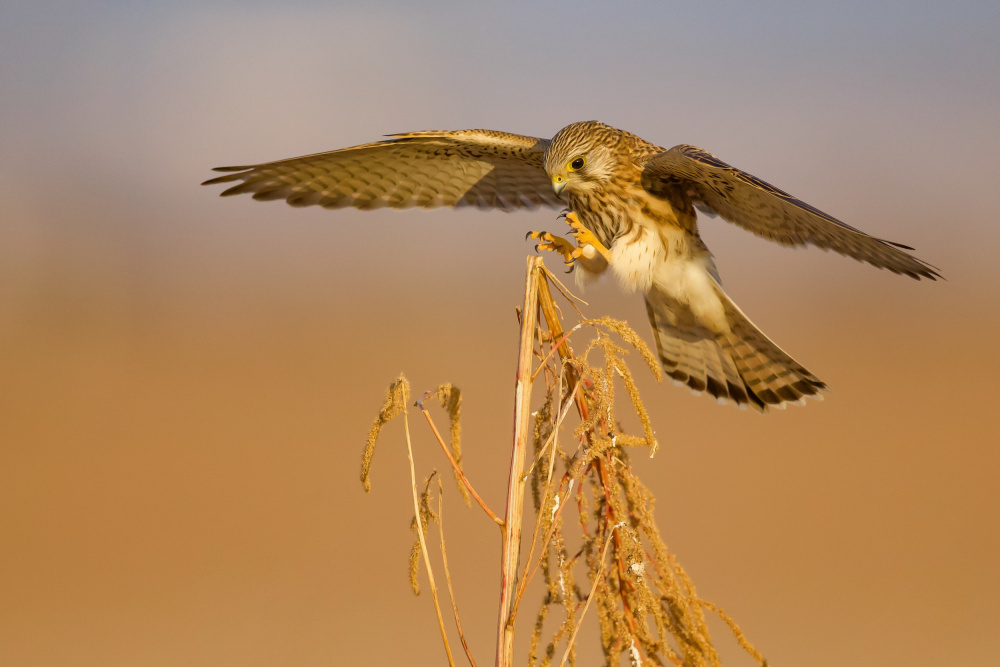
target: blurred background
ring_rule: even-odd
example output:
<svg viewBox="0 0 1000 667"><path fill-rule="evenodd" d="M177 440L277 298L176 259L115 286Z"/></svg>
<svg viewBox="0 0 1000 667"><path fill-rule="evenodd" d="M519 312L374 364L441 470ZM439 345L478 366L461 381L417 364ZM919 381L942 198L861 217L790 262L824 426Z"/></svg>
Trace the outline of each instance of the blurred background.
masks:
<svg viewBox="0 0 1000 667"><path fill-rule="evenodd" d="M704 596L730 612L773 665L994 665L1000 644L1000 520L998 384L1000 153L1000 5L993 1L913 2L601 3L89 2L3 0L0 9L0 659L3 665L290 665L442 663L430 596L412 597L406 580L411 508L402 423L388 425L375 458L371 495L358 482L360 450L387 386L402 370L419 393L449 380L463 389L466 469L486 499L500 511L509 453L517 328L529 229L563 230L552 212L328 211L217 197L220 187L199 187L213 166L261 162L369 142L389 132L482 127L548 137L573 120L599 119L664 146L693 143L867 232L916 247L948 280L918 283L817 249L784 250L715 219L701 223L730 294L762 329L834 389L825 402L761 416L718 406L636 370L662 446L655 460L635 452L636 465L656 496L661 532ZM493 662L499 561L498 531L447 487L446 524L454 577L468 638L481 665ZM643 301L608 281L587 290L588 314L625 318L648 337ZM446 466L421 424L414 422L418 470ZM727 664L752 664L718 623L714 632ZM586 665L598 662L596 638L581 638Z"/></svg>

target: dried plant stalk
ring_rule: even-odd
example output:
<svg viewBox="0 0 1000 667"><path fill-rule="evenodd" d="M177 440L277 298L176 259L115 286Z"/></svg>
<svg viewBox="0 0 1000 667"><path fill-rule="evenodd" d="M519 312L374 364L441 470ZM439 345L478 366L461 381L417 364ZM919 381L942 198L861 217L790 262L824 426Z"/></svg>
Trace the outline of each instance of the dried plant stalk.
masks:
<svg viewBox="0 0 1000 667"><path fill-rule="evenodd" d="M438 510L438 521L440 541L441 556L449 595L452 605L455 623L458 634L464 650L470 663L471 667L477 667L464 633L463 631L448 564L446 545L444 535L443 506L443 487L440 486L440 479L439 481Z"/></svg>
<svg viewBox="0 0 1000 667"><path fill-rule="evenodd" d="M411 478L411 488L414 506L416 529L420 549L427 572L429 587L431 591L440 630L449 665L449 667L455 667L454 661L445 627L433 572L431 565L425 537L424 523L421 517L424 512L430 514L428 495L425 489L423 504L418 498L415 470L407 415L404 408L403 413L408 456ZM428 486L431 481L429 477Z"/></svg>
<svg viewBox="0 0 1000 667"><path fill-rule="evenodd" d="M438 387L432 394L438 397L442 408L448 413L450 425L450 452L453 465L453 471L460 492L467 506L471 506L471 496L461 469L462 456L461 439L461 390L450 383L446 383ZM425 395L420 406L423 411L422 402L429 397ZM430 420L429 414L424 410L425 416Z"/></svg>
<svg viewBox="0 0 1000 667"><path fill-rule="evenodd" d="M627 350L607 337L612 333L637 351L659 379L659 366L648 347L626 323L608 318L580 322L595 329L596 336L577 358L566 337L545 281L540 289L540 310L549 329L548 339L568 369L567 384L580 377L586 390L578 394L576 403L582 421L573 434L583 441L585 450L574 457L562 451L567 476L576 477L572 470L583 468L586 473L578 492L582 543L577 553L583 557L596 588L580 602L587 605L595 595L606 663L615 666L624 652L634 665L668 662L687 665L719 665L718 655L712 643L702 608L716 608L698 597L691 581L664 544L653 518L653 497L632 472L625 447L645 446L654 454L657 444L651 424L625 359ZM641 438L622 433L615 417L615 380L621 380L645 432ZM565 578L566 537L557 523L550 557L543 557L546 582ZM552 650L573 623L569 608L540 664L547 667L552 660ZM751 646L734 622L724 617L740 644L760 664L766 664L759 652ZM612 567L601 577L601 539L610 539ZM543 498L536 495L536 511L541 521L547 521L549 509ZM590 486L595 509L585 513L583 486ZM540 624L553 615L539 611L535 634L541 636ZM558 602L551 586L542 608ZM598 350L603 356L603 364L594 366L589 357Z"/></svg>
<svg viewBox="0 0 1000 667"><path fill-rule="evenodd" d="M428 425L453 469L454 474L460 483L460 487L465 497L471 496L497 525L502 526L504 522L490 508L472 486L470 482L453 457L453 454L445 444L428 410L423 406L422 401L418 401L417 405L426 418Z"/></svg>
<svg viewBox="0 0 1000 667"><path fill-rule="evenodd" d="M505 519L502 528L501 583L496 662L497 667L512 667L514 630L512 622L512 616L519 555L525 482L523 472L528 436L530 429L531 365L538 306L538 285L543 279L541 257L529 257L528 262L524 304L521 315L521 328L517 372L515 379L515 420Z"/></svg>
<svg viewBox="0 0 1000 667"><path fill-rule="evenodd" d="M698 596L693 583L664 542L655 523L653 494L638 480L629 463L628 447L645 447L652 457L659 445L626 357L635 350L659 380L661 367L645 342L624 322L610 318L582 319L566 333L548 283L550 275L536 256L529 259L523 308L516 311L521 329L515 390L514 432L504 520L490 510L461 470L460 417L461 393L450 385L441 385L417 403L448 460L467 500L471 496L502 530L501 587L495 665L509 667L513 664L514 621L528 584L540 570L546 588L535 619L528 656L528 666L551 667L560 646L562 653L560 665L577 663L578 635L585 614L594 607L600 632L600 644L607 667L617 666L626 655L633 667L653 664L716 667L720 661L707 626L705 609L718 614L744 650L761 665L768 664L728 614ZM411 581L417 591L416 572L423 558L448 658L452 661L424 536L427 524L441 515L440 481L437 515L431 510L428 479L423 495L417 492L408 425L406 421L417 537L411 557ZM373 425L363 459L362 478L366 488L375 441L383 425L404 410L410 388L402 376L389 387L384 405ZM524 491L530 476L535 517L528 556L518 581ZM630 405L642 426L641 437L623 432L616 416L616 386L623 385ZM422 400L437 395L450 420L451 446L445 444ZM441 549L456 626L468 658L475 666L458 617L442 530ZM559 436L572 404L581 419L569 439ZM538 410L531 414L531 392L534 381L544 382L545 396ZM569 342L587 329L594 335L576 355ZM534 443L534 460L526 476L523 472L529 435ZM590 591L582 591L576 583L579 570L586 570ZM559 292L571 299L567 289L556 281ZM566 519L566 512L576 513L576 520Z"/></svg>

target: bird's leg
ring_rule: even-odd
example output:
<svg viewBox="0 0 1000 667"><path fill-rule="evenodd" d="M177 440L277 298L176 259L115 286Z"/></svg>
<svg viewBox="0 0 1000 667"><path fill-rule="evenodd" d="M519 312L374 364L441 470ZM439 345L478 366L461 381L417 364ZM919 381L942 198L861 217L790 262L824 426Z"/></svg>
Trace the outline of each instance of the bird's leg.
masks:
<svg viewBox="0 0 1000 667"><path fill-rule="evenodd" d="M575 259L574 253L579 250L565 239L554 235L545 231L533 231L528 233L526 238L534 238L540 241L535 247L536 251L548 251L557 252L563 256L564 261L568 266L572 266Z"/></svg>
<svg viewBox="0 0 1000 667"><path fill-rule="evenodd" d="M578 247L574 250L572 255L574 259L578 258L584 254L584 246L588 245L591 246L610 264L611 260L610 252L591 231L582 224L574 212L571 211L565 214L565 219L577 241Z"/></svg>
<svg viewBox="0 0 1000 667"><path fill-rule="evenodd" d="M574 212L567 212L564 217L571 229L570 233L576 238L577 246L573 245L567 240L547 232L529 232L526 238L534 238L540 241L535 247L537 251L554 251L562 255L566 265L572 267L577 260L581 261L586 269L595 273L602 272L610 262L610 252L591 231L584 226ZM597 254L601 255L606 262L602 267L593 264Z"/></svg>

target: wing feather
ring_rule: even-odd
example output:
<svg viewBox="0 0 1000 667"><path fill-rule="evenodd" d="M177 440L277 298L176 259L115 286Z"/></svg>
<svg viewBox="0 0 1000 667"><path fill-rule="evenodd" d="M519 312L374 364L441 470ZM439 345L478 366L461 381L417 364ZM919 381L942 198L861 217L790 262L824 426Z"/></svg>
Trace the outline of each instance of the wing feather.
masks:
<svg viewBox="0 0 1000 667"><path fill-rule="evenodd" d="M482 209L517 210L541 207L561 208L565 205L555 194L541 163L548 140L487 130L466 130L453 132L431 131L392 135L390 139L339 150L254 165L222 167L214 169L226 174L206 181L204 185L236 183L222 192L222 197L249 193L257 200L283 199L296 207L318 205L327 208L355 207L360 209L420 207L424 208L473 206Z"/></svg>
<svg viewBox="0 0 1000 667"><path fill-rule="evenodd" d="M688 145L680 145L649 158L645 163L642 178L643 187L654 194L664 188L676 188L679 182L686 186L693 204L701 210L707 210L760 236L787 246L815 245L900 274L934 280L941 277L934 267L904 252L913 248L874 237L844 223L758 178L733 167L700 148Z"/></svg>

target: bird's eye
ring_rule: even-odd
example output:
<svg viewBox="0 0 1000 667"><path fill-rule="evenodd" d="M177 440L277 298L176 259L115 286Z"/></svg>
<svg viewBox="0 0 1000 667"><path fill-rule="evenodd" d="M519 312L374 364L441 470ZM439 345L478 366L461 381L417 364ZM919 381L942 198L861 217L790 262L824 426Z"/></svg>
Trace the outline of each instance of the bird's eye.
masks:
<svg viewBox="0 0 1000 667"><path fill-rule="evenodd" d="M569 165L569 169L572 171L576 171L582 169L585 163L585 159L583 156L579 156L573 159Z"/></svg>

